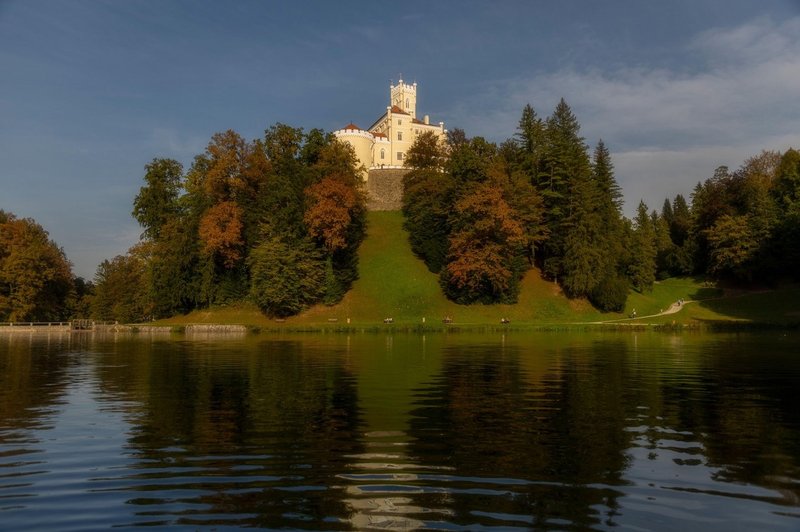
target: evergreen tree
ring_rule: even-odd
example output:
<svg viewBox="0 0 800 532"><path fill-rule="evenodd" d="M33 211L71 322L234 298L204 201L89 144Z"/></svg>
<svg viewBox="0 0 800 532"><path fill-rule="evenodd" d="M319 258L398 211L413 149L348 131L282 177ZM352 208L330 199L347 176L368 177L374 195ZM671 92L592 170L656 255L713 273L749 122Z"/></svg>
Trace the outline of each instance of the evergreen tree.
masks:
<svg viewBox="0 0 800 532"><path fill-rule="evenodd" d="M547 119L545 129L545 150L543 156L543 168L537 177L538 181L537 186L544 200L549 237L543 246L543 272L550 277L557 278L562 271L562 261L565 251L565 233L563 225L569 214L569 200L568 195L574 181L586 178L590 173L590 167L586 144L579 134L580 126L570 108L562 97L551 116Z"/></svg>
<svg viewBox="0 0 800 532"><path fill-rule="evenodd" d="M669 227L671 239L675 245L681 247L688 237L691 225L691 212L685 199L680 193L674 198L671 210L672 215L669 221Z"/></svg>
<svg viewBox="0 0 800 532"><path fill-rule="evenodd" d="M529 103L523 109L515 137L515 142L520 152L520 168L529 178L533 185L539 182L539 173L542 168L544 155L546 147L545 124Z"/></svg>
<svg viewBox="0 0 800 532"><path fill-rule="evenodd" d="M660 215L654 210L651 214L651 219L654 231L654 235L656 251L656 277L659 279L665 279L673 274L673 266L672 262L677 247L672 241L670 236L668 223L665 217ZM669 206L669 202L665 200L665 206Z"/></svg>
<svg viewBox="0 0 800 532"><path fill-rule="evenodd" d="M629 268L629 275L632 284L638 291L642 292L651 290L655 280L656 256L655 236L652 221L648 213L648 209L644 202L640 201L635 219L631 245L631 262Z"/></svg>
<svg viewBox="0 0 800 532"><path fill-rule="evenodd" d="M589 295L603 277L612 270L610 266L612 258L609 253L602 213L600 206L600 192L596 182L588 177L574 179L571 187L569 216L562 225L565 232L562 266L563 275L562 284L569 297L581 297Z"/></svg>

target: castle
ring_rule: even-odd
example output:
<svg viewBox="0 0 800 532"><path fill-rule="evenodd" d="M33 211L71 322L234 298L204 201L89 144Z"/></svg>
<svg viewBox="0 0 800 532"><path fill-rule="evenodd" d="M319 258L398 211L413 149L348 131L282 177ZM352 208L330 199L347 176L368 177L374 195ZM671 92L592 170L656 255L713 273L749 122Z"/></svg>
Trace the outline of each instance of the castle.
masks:
<svg viewBox="0 0 800 532"><path fill-rule="evenodd" d="M417 83L405 84L401 78L397 85L390 85L390 104L383 115L378 118L366 131L352 123L333 133L337 138L348 143L353 147L361 165L367 169L366 181L372 178L373 170L384 169L397 169L404 168L404 163L407 152L414 142L418 135L426 131L432 131L443 139L446 133L443 122L431 125L429 115L425 115L421 121L416 115Z"/></svg>

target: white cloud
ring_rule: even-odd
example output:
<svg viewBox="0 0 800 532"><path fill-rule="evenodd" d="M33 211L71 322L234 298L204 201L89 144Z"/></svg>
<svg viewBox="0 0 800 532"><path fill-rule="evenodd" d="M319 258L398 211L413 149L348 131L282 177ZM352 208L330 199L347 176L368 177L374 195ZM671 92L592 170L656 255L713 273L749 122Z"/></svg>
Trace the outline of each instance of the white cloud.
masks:
<svg viewBox="0 0 800 532"><path fill-rule="evenodd" d="M547 116L563 95L582 124L582 133L592 146L601 136L611 150L626 199L626 212L632 211L642 197L652 207L660 207L665 195L690 194L694 184L711 176L716 166L727 165L734 168L763 149L783 150L791 146L800 147L800 16L779 22L762 17L735 28L715 28L699 34L681 49L683 70L635 67L606 71L599 68L586 71L568 69L511 80L485 87L480 97L484 101L504 101L490 116L472 116L472 110L480 107L471 101L449 113L470 134L479 134L498 140L506 138L514 132L522 107L530 102L540 115Z"/></svg>

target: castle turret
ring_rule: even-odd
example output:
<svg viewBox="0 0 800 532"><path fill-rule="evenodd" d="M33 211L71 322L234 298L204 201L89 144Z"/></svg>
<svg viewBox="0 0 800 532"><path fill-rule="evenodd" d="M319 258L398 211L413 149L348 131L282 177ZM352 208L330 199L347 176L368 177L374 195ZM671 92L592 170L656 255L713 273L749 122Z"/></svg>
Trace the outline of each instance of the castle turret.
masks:
<svg viewBox="0 0 800 532"><path fill-rule="evenodd" d="M390 94L391 104L399 108L411 116L412 118L416 118L416 92L417 86L416 82L411 85L404 83L402 79L400 79L397 85L390 85Z"/></svg>
<svg viewBox="0 0 800 532"><path fill-rule="evenodd" d="M366 180L367 176L366 171L372 164L373 156L373 145L375 141L374 135L352 123L343 128L334 132L334 134L337 138L350 144L353 148L360 164L364 167L364 174L362 177Z"/></svg>

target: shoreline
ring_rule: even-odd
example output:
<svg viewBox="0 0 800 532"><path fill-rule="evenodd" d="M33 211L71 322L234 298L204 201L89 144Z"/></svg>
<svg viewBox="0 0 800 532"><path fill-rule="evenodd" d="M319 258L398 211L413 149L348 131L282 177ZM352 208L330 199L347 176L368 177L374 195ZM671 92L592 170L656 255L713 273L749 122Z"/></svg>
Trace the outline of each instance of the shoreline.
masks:
<svg viewBox="0 0 800 532"><path fill-rule="evenodd" d="M0 336L11 336L23 334L54 334L100 335L107 334L144 335L217 336L237 336L267 334L351 334L355 333L370 334L391 333L414 334L507 333L545 332L550 333L573 332L725 332L792 331L800 329L800 323L780 323L730 320L720 321L709 320L692 323L659 323L637 322L638 318L625 321L539 324L531 323L502 324L463 324L455 323L430 325L403 323L381 324L322 324L261 326L241 324L215 324L211 323L180 325L163 325L127 324L98 326L94 329L73 329L68 326L20 325L0 327Z"/></svg>

